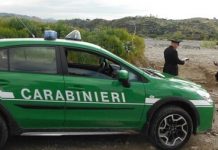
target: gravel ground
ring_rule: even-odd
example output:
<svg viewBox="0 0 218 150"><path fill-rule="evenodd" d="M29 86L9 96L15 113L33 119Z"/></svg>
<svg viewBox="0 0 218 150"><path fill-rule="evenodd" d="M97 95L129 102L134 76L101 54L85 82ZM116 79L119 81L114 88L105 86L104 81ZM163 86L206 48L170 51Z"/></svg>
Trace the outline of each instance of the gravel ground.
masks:
<svg viewBox="0 0 218 150"><path fill-rule="evenodd" d="M139 135L127 135L123 136L119 135L114 136L78 136L56 137L14 137L9 140L4 150L100 150L153 150L155 149L145 138ZM218 84L216 84L214 78L214 74L218 69L213 65L213 61L218 61L218 49L204 49L200 47L200 41L184 41L181 45L181 49L178 49L179 57L182 58L186 57L191 58L189 62L183 66L180 66L180 77L191 80L199 83L206 87L210 92L212 94L215 101L218 102L218 88L217 90ZM193 135L188 143L184 146L183 150L211 150L218 149L218 111L215 116L216 120L213 130L211 132L203 134ZM162 70L163 65L164 61L163 56L163 50L169 45L170 41L162 41L152 40L148 39L150 40L146 40L147 49L145 54L148 59L150 67Z"/></svg>

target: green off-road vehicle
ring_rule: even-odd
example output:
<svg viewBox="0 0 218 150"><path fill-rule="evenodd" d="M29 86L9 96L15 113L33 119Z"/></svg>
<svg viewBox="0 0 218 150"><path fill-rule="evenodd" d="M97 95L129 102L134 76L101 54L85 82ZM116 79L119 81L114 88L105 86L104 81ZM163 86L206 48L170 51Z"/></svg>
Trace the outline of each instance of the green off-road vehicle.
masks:
<svg viewBox="0 0 218 150"><path fill-rule="evenodd" d="M70 36L66 39L56 39L52 31L48 31L44 39L1 39L0 44L0 147L3 147L9 136L19 135L24 136L56 135L113 134L128 134L141 133L146 135L155 146L161 149L178 149L187 142L192 134L208 131L212 126L214 110L214 104L209 94L200 85L149 69L142 69L130 64L117 56L98 46L77 40L76 36L72 36L74 40L70 40Z"/></svg>

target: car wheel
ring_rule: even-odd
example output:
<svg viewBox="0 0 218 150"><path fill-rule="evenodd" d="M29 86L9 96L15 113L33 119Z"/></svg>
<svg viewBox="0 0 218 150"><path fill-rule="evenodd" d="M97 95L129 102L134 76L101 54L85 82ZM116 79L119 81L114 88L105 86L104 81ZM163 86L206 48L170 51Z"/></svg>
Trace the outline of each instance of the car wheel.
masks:
<svg viewBox="0 0 218 150"><path fill-rule="evenodd" d="M157 147L161 149L165 149L169 150L178 149L182 147L189 139L193 131L193 125L192 120L189 114L183 109L179 107L175 106L167 106L163 108L162 108L154 115L151 126L150 130L151 142Z"/></svg>
<svg viewBox="0 0 218 150"><path fill-rule="evenodd" d="M8 130L5 122L1 117L0 115L0 149L2 149L2 148L5 144L7 140L8 136Z"/></svg>

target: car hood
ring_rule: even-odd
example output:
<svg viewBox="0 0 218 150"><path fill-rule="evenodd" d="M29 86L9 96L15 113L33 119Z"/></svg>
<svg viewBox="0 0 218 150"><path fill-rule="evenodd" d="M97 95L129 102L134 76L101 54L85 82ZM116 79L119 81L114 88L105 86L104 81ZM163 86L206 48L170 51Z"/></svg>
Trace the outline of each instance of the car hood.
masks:
<svg viewBox="0 0 218 150"><path fill-rule="evenodd" d="M191 81L188 81L180 78L176 76L171 75L166 73L161 73L161 72L156 70L143 68L142 70L147 74L153 78L162 79L160 80L165 80L165 81L177 86L180 85L183 87L189 87L197 89L201 89L201 85L199 85Z"/></svg>
<svg viewBox="0 0 218 150"><path fill-rule="evenodd" d="M176 95L182 96L180 95L182 95L188 99L196 100L201 99L206 99L211 101L211 97L210 95L202 86L190 81L185 80L178 77L163 73L160 73L162 72L151 69L143 69L143 70L146 74L150 76L151 81L152 85L156 85L156 88L165 89L166 91L164 92L167 92L167 89L169 89Z"/></svg>

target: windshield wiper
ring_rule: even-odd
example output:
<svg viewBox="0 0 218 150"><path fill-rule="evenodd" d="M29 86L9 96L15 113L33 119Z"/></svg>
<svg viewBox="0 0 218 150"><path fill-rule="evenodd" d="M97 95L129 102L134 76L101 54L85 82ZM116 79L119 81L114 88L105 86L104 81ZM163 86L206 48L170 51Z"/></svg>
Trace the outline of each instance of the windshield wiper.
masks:
<svg viewBox="0 0 218 150"><path fill-rule="evenodd" d="M152 76L159 77L159 78L163 78L164 77L160 75L151 70L143 68L141 68L144 72Z"/></svg>

